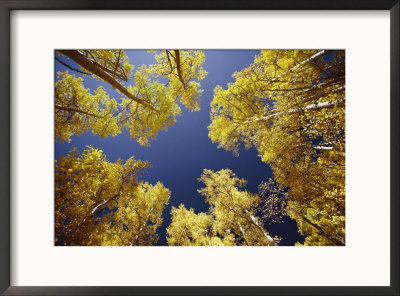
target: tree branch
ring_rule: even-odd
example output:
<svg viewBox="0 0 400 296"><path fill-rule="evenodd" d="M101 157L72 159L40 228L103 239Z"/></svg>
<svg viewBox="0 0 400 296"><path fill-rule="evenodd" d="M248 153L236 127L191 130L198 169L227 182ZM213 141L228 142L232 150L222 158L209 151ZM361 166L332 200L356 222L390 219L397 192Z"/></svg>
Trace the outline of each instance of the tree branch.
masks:
<svg viewBox="0 0 400 296"><path fill-rule="evenodd" d="M341 241L331 237L326 234L322 228L318 225L312 222L307 218L303 216L303 220L318 230L318 234L324 237L333 242L337 245L343 246L344 244L345 243Z"/></svg>
<svg viewBox="0 0 400 296"><path fill-rule="evenodd" d="M118 90L130 99L156 112L160 112L154 108L149 104L141 99L136 97L132 94L121 84L109 74L99 67L97 63L92 61L76 50L57 50L57 52L64 55L68 57L74 61L79 65L94 74L100 78L104 81L108 83L114 88Z"/></svg>
<svg viewBox="0 0 400 296"><path fill-rule="evenodd" d="M179 50L174 50L176 61L178 75L179 79L182 84L184 88L185 89L186 89L186 85L183 78L182 73L181 67L180 54Z"/></svg>
<svg viewBox="0 0 400 296"><path fill-rule="evenodd" d="M75 71L82 74L89 75L90 75L90 73L82 71L78 69L74 68L60 60L59 58L55 57L56 61L57 61L63 65L71 70Z"/></svg>
<svg viewBox="0 0 400 296"><path fill-rule="evenodd" d="M83 111L84 110L77 109L70 107L66 107L59 105L55 104L55 108L59 110L63 110L65 111L81 113L89 116L98 117L96 118L100 118L102 117L95 114Z"/></svg>

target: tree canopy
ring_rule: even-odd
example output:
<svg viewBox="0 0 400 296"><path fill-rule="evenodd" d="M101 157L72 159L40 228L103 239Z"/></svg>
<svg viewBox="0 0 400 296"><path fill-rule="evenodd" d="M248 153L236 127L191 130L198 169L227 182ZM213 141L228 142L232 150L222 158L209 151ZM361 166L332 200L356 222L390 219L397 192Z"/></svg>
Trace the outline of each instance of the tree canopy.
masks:
<svg viewBox="0 0 400 296"><path fill-rule="evenodd" d="M304 240L295 245L330 246L345 246L345 50L261 50L252 63L232 75L234 81L225 87L216 85L212 99L208 137L217 146L238 156L242 145L247 149L254 147L262 161L272 169L273 179L266 174L257 194L246 190L246 180L240 178L229 168L218 170L204 169L199 181L204 185L198 192L209 206L208 211L196 213L194 209L182 203L171 210L171 222L167 229L167 242L169 246L278 246L281 237L271 235L267 228L272 224L294 219ZM134 68L124 50L57 50L56 60L69 70L57 73L55 84L55 142L70 142L73 135L79 136L89 132L104 138L117 135L125 131L141 145L148 146L158 133L175 124L183 106L190 111L200 111L200 97L203 91L200 84L207 74L203 67L206 55L200 50L167 50L149 51L154 57L154 63ZM171 193L160 181L153 185L140 179L141 173L150 166L149 162L137 160L132 156L126 160L109 161L101 150L88 146L81 154L76 148L57 160L55 166L55 244L60 245L155 245L159 239L157 231L163 222L163 211L169 202ZM102 86L90 89L84 86L89 76L97 79ZM120 97L114 98L106 91L109 84Z"/></svg>
<svg viewBox="0 0 400 296"><path fill-rule="evenodd" d="M204 55L203 51L193 50L184 51L178 50L163 50L159 53L154 51L156 63L148 66L143 65L132 75L134 67L130 64L127 55L121 50L57 50L58 54L66 56L78 66L74 67L56 58L71 70L84 75L90 75L111 85L122 97L116 100L109 97L102 88L98 88L94 93L84 87L84 78L69 74L68 72L58 73L59 80L55 83L55 112L56 122L55 137L57 141L70 141L70 137L74 134L79 135L90 130L101 137L114 136L122 132L123 127L128 130L132 138L136 139L141 145L149 145L148 139L153 139L161 129L165 130L176 122L176 116L180 115L181 109L178 103L179 101L191 111L196 111L200 109L199 100L201 91L199 81L203 79L207 73L202 67L204 60ZM162 82L160 78L167 80Z"/></svg>
<svg viewBox="0 0 400 296"><path fill-rule="evenodd" d="M138 180L138 176L143 169L149 167L149 163L129 158L124 164L121 159L114 163L108 161L102 151L88 146L80 155L75 148L66 157L62 157L56 162L55 173L55 243L59 245L120 245L124 246L135 245L154 245L158 239L156 229L162 224L162 211L168 203L170 196L170 192L160 181L154 185Z"/></svg>
<svg viewBox="0 0 400 296"><path fill-rule="evenodd" d="M227 89L217 86L214 91L209 132L210 139L221 147L238 155L240 143L247 147L256 147L262 160L271 165L276 181L289 188L287 212L297 221L301 233L307 236L305 244L318 245L344 244L345 200L345 85L344 51L308 50L263 50L255 58L254 63L233 75L235 82L228 85Z"/></svg>
<svg viewBox="0 0 400 296"><path fill-rule="evenodd" d="M244 179L239 179L231 170L226 169L215 172L204 168L203 174L198 180L204 183L205 187L197 191L205 198L206 202L210 205L210 209L208 213L203 213L195 214L193 209L187 210L182 203L178 208L173 207L171 212L172 216L172 222L167 230L168 236L167 240L169 245L202 246L212 246L217 245L224 246L240 245L244 246L271 245L276 245L275 241L264 228L263 223L259 218L255 216L257 208L261 201L258 195L239 189L247 183Z"/></svg>

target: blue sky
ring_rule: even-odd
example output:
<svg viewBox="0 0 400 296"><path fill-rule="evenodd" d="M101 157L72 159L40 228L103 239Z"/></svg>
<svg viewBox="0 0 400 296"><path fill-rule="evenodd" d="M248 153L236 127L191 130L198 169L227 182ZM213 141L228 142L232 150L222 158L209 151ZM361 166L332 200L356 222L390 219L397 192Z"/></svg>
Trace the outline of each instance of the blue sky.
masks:
<svg viewBox="0 0 400 296"><path fill-rule="evenodd" d="M156 138L150 141L150 147L140 146L135 139L130 139L129 132L125 131L117 136L101 139L90 132L80 136L73 136L70 143L55 143L55 157L64 156L76 146L80 152L84 150L85 146L89 145L102 150L109 160L114 162L119 158L126 159L133 156L137 159L150 161L152 166L140 178L153 184L160 180L171 192L170 202L164 211L163 216L164 221L158 232L160 238L157 245L166 245L166 228L171 222L170 210L172 205L176 207L183 203L188 208L193 207L195 212L208 211L208 205L196 191L203 186L198 180L204 168L215 170L229 168L240 177L249 181L245 189L256 194L258 185L272 176L269 166L261 161L254 148L247 150L241 149L238 158L231 153L219 148L209 140L207 127L210 123L210 103L213 97L213 90L218 84L225 88L229 82L233 82L232 74L244 68L253 62L257 50L206 50L205 55L205 62L203 66L208 73L205 79L201 81L201 87L204 91L201 96L201 110L197 112L191 112L182 106L182 114L177 119L177 123L164 131L160 131ZM297 232L297 227L294 221L287 219L284 224L272 225L267 228L272 234L282 236L281 245L292 245L297 241L302 241L302 237ZM136 70L141 64L150 64L155 62L153 53L135 50L131 51L126 50L130 63L134 65ZM118 100L122 97L107 84L87 76L84 79L84 86L92 90L102 85L111 96ZM68 71L72 74L78 75L56 61L56 71ZM62 56L57 57L68 64L78 68L72 61Z"/></svg>

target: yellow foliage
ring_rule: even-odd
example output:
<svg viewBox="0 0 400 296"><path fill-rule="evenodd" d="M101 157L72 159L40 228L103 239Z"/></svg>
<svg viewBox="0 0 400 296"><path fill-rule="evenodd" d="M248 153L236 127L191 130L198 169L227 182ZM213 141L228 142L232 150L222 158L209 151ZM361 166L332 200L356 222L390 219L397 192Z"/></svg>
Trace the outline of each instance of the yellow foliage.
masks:
<svg viewBox="0 0 400 296"><path fill-rule="evenodd" d="M343 245L345 238L344 224L345 172L345 87L344 51L302 50L262 50L255 58L254 63L241 71L233 74L235 81L225 89L219 86L214 89L214 97L211 103L211 123L209 127L209 138L220 147L232 152L237 155L240 144L244 144L245 148L256 147L262 160L271 165L276 181L289 189L290 202L288 206L288 214L297 221L301 233L306 236L306 243L314 245ZM335 209L334 213L323 208L324 203ZM331 54L327 61L323 58ZM316 224L311 227L309 222Z"/></svg>
<svg viewBox="0 0 400 296"><path fill-rule="evenodd" d="M255 215L256 208L260 201L258 195L250 193L246 191L241 191L240 188L245 185L246 181L237 177L232 171L226 169L215 172L211 170L205 169L202 176L198 179L205 184L205 187L199 190L199 193L205 197L206 202L210 204L210 208L209 213L203 213L195 214L193 209L187 210L183 204L176 208L172 207L172 221L167 230L167 241L170 246L228 246L241 245L245 246L268 245L275 245L275 243L264 228L262 223Z"/></svg>
<svg viewBox="0 0 400 296"><path fill-rule="evenodd" d="M134 66L129 63L129 59L123 50L81 50L80 52L83 54L102 69L105 70L110 75L116 79L120 79L127 82L131 77ZM95 78L99 77L93 75ZM87 70L82 68L83 71Z"/></svg>
<svg viewBox="0 0 400 296"><path fill-rule="evenodd" d="M132 78L132 73L133 67L129 62L125 52L121 50L82 50L81 53L108 75L120 83L124 81L130 82L131 77L135 84L126 86L127 92L137 99L122 97L118 102L108 96L102 88L97 89L94 94L83 87L83 78L76 78L67 72L58 74L60 78L55 84L55 110L56 140L60 142L69 141L73 134L80 135L90 130L103 138L120 134L125 127L130 133L131 137L135 139L142 145L149 146L149 139L153 139L160 130L165 130L176 122L176 118L181 112L179 101L191 111L197 111L200 107L199 101L202 91L199 83L207 73L202 67L204 60L204 52L200 51L164 50L154 55L157 63L152 65L139 67ZM157 79L161 76L167 79L166 83L161 79ZM94 73L93 77L98 78Z"/></svg>
<svg viewBox="0 0 400 296"><path fill-rule="evenodd" d="M88 146L81 155L75 149L69 152L68 156L59 158L56 163L55 174L55 239L57 244L68 245L116 245L120 246L135 245L153 245L158 239L156 230L162 223L162 212L169 200L170 191L159 182L153 185L137 180L138 173L149 166L149 162L142 162L131 157L124 164L121 159L114 163L108 162L102 151Z"/></svg>
<svg viewBox="0 0 400 296"><path fill-rule="evenodd" d="M65 72L64 73L58 72L59 79L55 84L55 137L57 141L62 142L66 141L70 143L70 138L73 134L80 135L91 129L94 134L98 134L103 138L109 135L114 136L120 132L120 128L117 124L118 116L113 116L113 112L117 109L117 104L114 99L110 99L101 86L92 95L88 89L84 88L82 78L78 78Z"/></svg>
<svg viewBox="0 0 400 296"><path fill-rule="evenodd" d="M204 90L199 89L200 85L199 81L205 78L207 72L202 68L205 58L204 52L199 50L190 50L186 51L178 50L163 50L154 56L158 64L149 65L149 72L156 77L163 76L169 80L168 87L168 91L173 98L180 98L181 103L191 111L198 111L200 108L199 103L200 95Z"/></svg>

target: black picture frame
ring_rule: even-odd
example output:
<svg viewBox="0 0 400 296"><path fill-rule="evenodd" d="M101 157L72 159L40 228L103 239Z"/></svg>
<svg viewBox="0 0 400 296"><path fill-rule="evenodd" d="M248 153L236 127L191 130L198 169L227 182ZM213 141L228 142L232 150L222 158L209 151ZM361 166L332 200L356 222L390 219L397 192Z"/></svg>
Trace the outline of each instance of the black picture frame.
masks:
<svg viewBox="0 0 400 296"><path fill-rule="evenodd" d="M333 1L311 0L268 0L264 1L246 0L209 0L197 1L171 0L135 1L113 0L18 0L8 1L0 0L0 142L0 274L0 292L4 295L399 295L399 163L399 98L399 6L399 0L337 0ZM386 287L373 286L333 287L224 287L60 287L53 287L38 286L32 287L10 286L10 168L10 159L12 155L10 148L10 13L14 10L43 10L111 10L122 9L145 10L149 9L170 10L196 9L201 10L390 10L390 116L390 152L391 167L390 172L390 201L391 229L390 256L391 260L390 273L390 286Z"/></svg>

